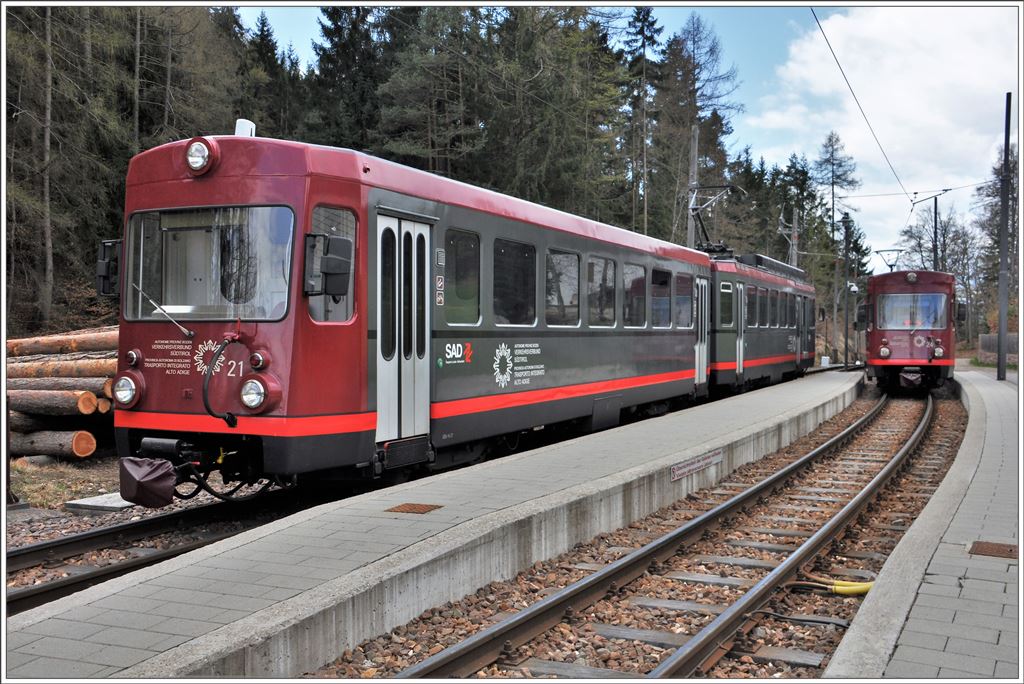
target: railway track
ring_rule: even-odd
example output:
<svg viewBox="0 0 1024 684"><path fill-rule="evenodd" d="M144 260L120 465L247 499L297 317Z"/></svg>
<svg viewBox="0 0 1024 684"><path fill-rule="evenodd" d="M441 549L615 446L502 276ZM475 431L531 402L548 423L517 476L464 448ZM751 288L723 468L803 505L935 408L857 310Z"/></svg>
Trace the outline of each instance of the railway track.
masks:
<svg viewBox="0 0 1024 684"><path fill-rule="evenodd" d="M8 576L38 566L66 568L67 577L24 587L8 587L5 601L9 616L49 602L121 575L180 555L234 535L258 522L265 522L267 516L293 512L319 502L302 503L291 490L278 490L251 500L227 503L214 503L148 517L135 521L95 529L81 533L10 549L6 555ZM126 558L104 565L70 564L65 561L109 549L125 550ZM192 539L163 548L154 548L135 544L144 540L177 533L191 535Z"/></svg>
<svg viewBox="0 0 1024 684"><path fill-rule="evenodd" d="M829 566L825 571L854 578L835 580L816 575L815 560L843 549L842 537L901 470L927 430L934 409L931 396L925 401L881 399L866 416L821 446L754 485L724 482L701 505L709 507L681 526L610 563L549 596L398 673L399 678L472 676L484 669L485 676L554 676L580 678L679 677L708 673L727 655L735 659L772 658L814 668L823 656L795 649L761 647L762 652L743 652L765 619L845 626L845 620L819 615L788 615L763 609L781 594L824 583L841 593L866 590L861 580L872 575L864 569ZM545 643L592 639L598 645L577 646L578 652L601 653L601 640L618 639L642 644L636 661L610 660L582 664L541 657L554 650ZM639 618L629 621L602 621L600 616L615 614L624 603ZM849 562L884 560L884 553L846 551ZM681 593L691 600L674 598Z"/></svg>

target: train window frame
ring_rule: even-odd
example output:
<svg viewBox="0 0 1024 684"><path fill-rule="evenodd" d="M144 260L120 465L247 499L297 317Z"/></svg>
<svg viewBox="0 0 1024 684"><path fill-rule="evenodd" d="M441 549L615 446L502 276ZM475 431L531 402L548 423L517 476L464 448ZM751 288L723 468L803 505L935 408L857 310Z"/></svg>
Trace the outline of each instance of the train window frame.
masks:
<svg viewBox="0 0 1024 684"><path fill-rule="evenodd" d="M352 219L352 232L350 236L340 232L340 237L348 237L352 242L352 266L350 270L348 294L344 297L347 301L348 317L344 319L319 318L325 314L315 309L319 299L324 311L328 310L328 294L308 296L307 313L312 321L318 325L350 325L356 318L357 297L356 292L357 282L355 277L358 269L358 249L359 221L357 212L354 208L323 203L317 203L310 213L310 224L311 232L333 235L334 231L327 232L317 231L317 210L344 212L350 215Z"/></svg>
<svg viewBox="0 0 1024 684"><path fill-rule="evenodd" d="M735 291L734 284L730 281L724 281L720 283L719 293L718 322L718 327L723 328L733 328L735 325ZM726 310L722 307L725 300L725 293L728 293L729 304L728 308L729 320L725 321L722 314Z"/></svg>
<svg viewBox="0 0 1024 684"><path fill-rule="evenodd" d="M582 265L582 255L578 252L570 250L555 248L547 248L545 256L545 282L544 293L545 311L544 322L547 327L558 328L580 328L582 324L582 294L580 290L580 281ZM550 271L548 265L552 255L576 257L576 319L574 323L552 323L548 318L548 308L550 304L548 300L548 291Z"/></svg>
<svg viewBox="0 0 1024 684"><path fill-rule="evenodd" d="M768 288L764 287L758 287L758 304L759 308L758 313L758 327L763 328L769 328L769 305Z"/></svg>
<svg viewBox="0 0 1024 684"><path fill-rule="evenodd" d="M532 328L537 326L539 318L537 310L538 289L537 257L538 251L535 244L517 240L511 240L501 237L495 237L491 244L491 295L492 315L495 327ZM497 305L498 290L495 286L495 275L498 270L495 260L500 242L527 248L532 251L532 266L533 270L532 277L523 279L523 284L530 282L532 291L530 297L524 299L532 309L532 319L529 323L498 322Z"/></svg>
<svg viewBox="0 0 1024 684"><path fill-rule="evenodd" d="M277 322L285 320L291 313L293 304L292 283L297 255L296 243L298 238L298 213L292 205L281 202L276 203L258 204L189 205L138 210L129 215L126 221L126 230L124 251L126 288L126 292L130 291L136 267L141 266L135 261L139 258L136 252L140 245L136 245L133 222L137 219L143 222L147 215L175 212L233 209L251 209L255 208L276 209L287 209L291 214L289 250L283 261L286 265L287 283L285 287L285 307L279 317L260 317L240 318L244 322ZM144 324L155 323L166 323L164 316L145 317L131 310L131 297L123 296L118 308L127 321ZM187 319L187 320L210 322L237 321L239 317L203 317ZM161 278L166 269L166 257L161 244ZM140 302L143 297L137 293Z"/></svg>
<svg viewBox="0 0 1024 684"><path fill-rule="evenodd" d="M673 300L672 293L673 273L669 270L655 267L651 267L651 271L649 293L651 312L651 325L652 329L671 329L673 326ZM664 286L667 291L668 306L667 319L663 323L659 325L659 321L655 320L655 309L654 305L655 293L655 273L664 275L667 279Z"/></svg>
<svg viewBox="0 0 1024 684"><path fill-rule="evenodd" d="M443 237L445 249L445 258L444 275L447 288L444 307L445 313L444 318L446 326L468 328L481 326L483 320L482 309L482 264L481 235L474 231L452 226L446 228ZM467 299L458 297L459 284L457 268L459 263L455 253L449 249L449 233L458 233L475 238L477 255L476 264L476 294L477 316L475 321L448 321L448 304L453 295L460 299ZM449 264L453 270L452 274L449 273Z"/></svg>
<svg viewBox="0 0 1024 684"><path fill-rule="evenodd" d="M695 281L694 274L687 272L675 272L672 282L673 290L673 301L672 305L676 328L686 330L694 330L696 323L696 319L694 302L695 294ZM689 324L685 325L681 323L679 315L678 300L680 298L679 289L679 280L681 277L689 281L689 299L688 316Z"/></svg>
<svg viewBox="0 0 1024 684"><path fill-rule="evenodd" d="M586 288L587 328L611 329L616 328L618 323L618 310L616 301L618 290L617 272L618 266L616 259L598 254L588 254L586 260L587 267L586 272L587 279ZM610 306L611 316L611 324L594 323L593 314L594 310L591 305L592 292L591 288L592 284L591 277L592 273L591 264L597 265L598 261L605 262L605 268L602 272L607 283L608 264L611 268L611 287L612 301ZM596 283L599 288L600 283ZM609 286L605 285L605 290Z"/></svg>
<svg viewBox="0 0 1024 684"><path fill-rule="evenodd" d="M630 329L644 329L648 327L648 318L647 314L648 302L648 270L645 265L632 262L623 262L622 267L622 274L623 278L621 282L623 295L622 301L623 321L623 327ZM627 310L629 299L629 289L627 286L627 271L631 268L638 268L643 272L639 278L633 277L630 282L630 286L638 280L643 283L644 290L643 297L643 322L639 325L630 325Z"/></svg>

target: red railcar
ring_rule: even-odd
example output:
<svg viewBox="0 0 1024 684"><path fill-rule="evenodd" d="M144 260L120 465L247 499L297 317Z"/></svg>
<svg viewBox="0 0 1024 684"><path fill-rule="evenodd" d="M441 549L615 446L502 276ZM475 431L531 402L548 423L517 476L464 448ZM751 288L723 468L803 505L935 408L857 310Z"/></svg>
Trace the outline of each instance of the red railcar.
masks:
<svg viewBox="0 0 1024 684"><path fill-rule="evenodd" d="M475 460L510 447L523 432L569 423L590 431L610 427L630 412L659 413L677 398L706 396L715 383L737 384L738 376L712 378L712 262L707 254L348 150L236 134L173 142L139 154L130 163L126 186L124 240L105 242L97 268L100 292L121 295L118 374L115 379L115 435L121 462L121 495L132 502L156 507L203 489L229 497L241 486L262 483L292 484L302 478L370 478L405 469L435 470ZM798 345L796 335L814 325L785 326L801 321L783 287L760 325L779 335L747 337L744 358L777 363L769 382L798 369L813 347ZM732 296L715 310L736 322L743 320L742 301Z"/></svg>
<svg viewBox="0 0 1024 684"><path fill-rule="evenodd" d="M955 361L956 325L966 320L966 307L956 301L954 277L947 273L928 271L897 271L869 277L867 287L867 298L858 311L858 327L866 330L866 353L868 376L876 379L880 387L935 387L952 377Z"/></svg>

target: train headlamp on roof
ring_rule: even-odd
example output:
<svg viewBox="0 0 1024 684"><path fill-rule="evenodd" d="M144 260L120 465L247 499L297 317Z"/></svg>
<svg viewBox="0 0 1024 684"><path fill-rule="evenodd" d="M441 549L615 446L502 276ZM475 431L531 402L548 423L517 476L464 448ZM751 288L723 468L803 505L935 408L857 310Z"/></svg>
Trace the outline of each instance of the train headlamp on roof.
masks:
<svg viewBox="0 0 1024 684"><path fill-rule="evenodd" d="M917 280L917 273L915 272L908 272L906 275L906 280L910 283L915 283Z"/></svg>
<svg viewBox="0 0 1024 684"><path fill-rule="evenodd" d="M185 159L188 170L194 176L205 174L215 166L219 158L219 148L215 141L201 137L190 139L186 147Z"/></svg>

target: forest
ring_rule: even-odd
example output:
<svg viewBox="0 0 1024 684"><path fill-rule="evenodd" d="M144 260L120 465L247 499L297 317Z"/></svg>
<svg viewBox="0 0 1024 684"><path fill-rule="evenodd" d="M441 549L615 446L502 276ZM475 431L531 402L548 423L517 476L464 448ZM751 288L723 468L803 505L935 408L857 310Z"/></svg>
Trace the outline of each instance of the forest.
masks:
<svg viewBox="0 0 1024 684"><path fill-rule="evenodd" d="M712 28L695 11L674 34L657 24L650 7L322 7L314 62L303 69L292 45L280 46L265 15L247 31L235 9L194 7L62 6L6 8L6 334L10 337L116 323L116 302L95 295L94 274L97 241L118 237L123 223L124 178L130 158L142 150L199 134L230 134L238 117L254 120L258 135L351 148L673 242L685 243L689 194L691 127L699 129L696 181L702 186L738 185L745 192L729 194L702 213L712 239L740 252L755 251L787 261L789 224L798 219L800 264L812 276L830 335L823 353L836 349L835 321L843 322L843 296L836 297L848 236L852 281L864 281L872 248L855 220L847 237L838 218L850 208L843 198L859 187L855 163L835 131L825 137L814 160L792 153L785 166L769 165L747 145L731 156L726 145L734 117L745 105L734 98L739 76ZM973 218L952 211L939 218L940 268L953 272L972 313L967 339L994 326L999 184L977 188ZM923 206L904 228L902 266L929 267L933 240L931 212ZM1011 197L1011 292L1017 293L1017 152L1014 146ZM1001 176L1001 156L993 160L992 179ZM1013 295L1010 329L1015 330L1017 303Z"/></svg>

